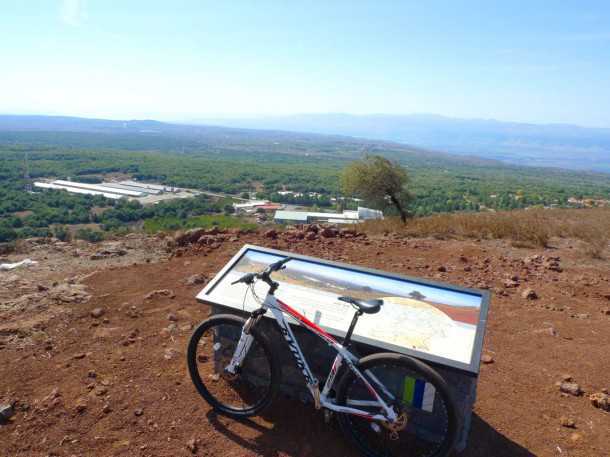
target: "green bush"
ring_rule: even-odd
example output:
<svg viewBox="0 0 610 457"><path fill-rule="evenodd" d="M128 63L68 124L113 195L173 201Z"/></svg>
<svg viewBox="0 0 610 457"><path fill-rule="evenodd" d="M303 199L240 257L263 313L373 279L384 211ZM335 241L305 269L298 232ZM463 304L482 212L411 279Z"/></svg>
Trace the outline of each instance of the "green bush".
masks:
<svg viewBox="0 0 610 457"><path fill-rule="evenodd" d="M18 234L15 230L9 227L4 226L0 226L0 242L8 242L13 240L17 238Z"/></svg>
<svg viewBox="0 0 610 457"><path fill-rule="evenodd" d="M82 228L77 231L75 235L77 239L85 240L91 242L98 242L103 240L103 233L99 231L86 228Z"/></svg>
<svg viewBox="0 0 610 457"><path fill-rule="evenodd" d="M69 241L71 237L70 232L65 226L55 226L53 230L53 235L59 240L64 242Z"/></svg>

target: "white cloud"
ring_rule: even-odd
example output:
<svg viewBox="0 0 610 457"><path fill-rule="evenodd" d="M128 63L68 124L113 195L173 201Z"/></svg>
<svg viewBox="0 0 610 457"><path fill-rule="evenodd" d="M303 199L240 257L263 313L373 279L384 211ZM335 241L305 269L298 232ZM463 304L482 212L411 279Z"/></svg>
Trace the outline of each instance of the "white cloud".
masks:
<svg viewBox="0 0 610 457"><path fill-rule="evenodd" d="M74 26L79 26L86 19L86 15L84 7L84 2L81 0L61 0L60 9L60 18L63 23L67 25Z"/></svg>

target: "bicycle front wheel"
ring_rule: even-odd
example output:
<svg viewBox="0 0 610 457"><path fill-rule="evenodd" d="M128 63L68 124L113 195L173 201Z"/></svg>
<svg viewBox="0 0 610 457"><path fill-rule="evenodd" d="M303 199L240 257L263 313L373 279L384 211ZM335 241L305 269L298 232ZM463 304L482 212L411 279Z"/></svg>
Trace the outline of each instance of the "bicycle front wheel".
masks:
<svg viewBox="0 0 610 457"><path fill-rule="evenodd" d="M416 457L445 457L450 453L454 446L458 428L458 418L455 404L446 382L437 372L427 365L413 358L393 353L383 353L367 356L360 360L357 367L388 405L392 406L401 419L393 427L381 422L372 421L357 415L340 413L337 418L343 432L358 448L366 457ZM337 389L337 404L358 409L372 415L384 413L362 380L350 370L344 372Z"/></svg>
<svg viewBox="0 0 610 457"><path fill-rule="evenodd" d="M245 323L244 319L230 315L216 315L204 321L195 329L188 345L187 360L190 376L199 393L217 411L233 417L247 417L258 413L270 403L279 385L279 366L274 360L269 342L254 326L249 330L253 338L252 344L241 365L234 375L225 371L233 356Z"/></svg>

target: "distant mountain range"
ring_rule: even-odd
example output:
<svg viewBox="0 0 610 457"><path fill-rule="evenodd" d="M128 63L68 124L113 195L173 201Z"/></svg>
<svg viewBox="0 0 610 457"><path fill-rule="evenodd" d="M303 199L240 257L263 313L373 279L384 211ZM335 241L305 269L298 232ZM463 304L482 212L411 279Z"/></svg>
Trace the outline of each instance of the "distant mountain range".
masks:
<svg viewBox="0 0 610 457"><path fill-rule="evenodd" d="M610 129L590 128L559 124L543 125L503 122L492 120L465 120L432 115L381 115L309 114L300 115L235 119L206 119L188 124L178 124L147 120L111 120L56 116L34 116L0 115L0 141L26 141L45 143L60 141L56 133L63 133L61 144L73 144L84 147L108 147L108 133L121 140L113 143L127 149L198 150L202 148L213 151L220 151L227 147L236 148L256 149L270 153L314 154L319 149L319 154L339 158L354 158L368 152L375 153L379 152L399 160L417 157L452 162L491 163L499 161L519 166L553 167L577 170L588 170L610 173ZM83 138L79 133L89 133Z"/></svg>
<svg viewBox="0 0 610 457"><path fill-rule="evenodd" d="M501 164L493 160L462 156L419 148L391 141L357 138L348 136L300 132L191 124L178 124L149 120L112 120L59 116L23 115L0 115L0 143L19 144L50 145L91 149L108 149L139 150L195 154L213 154L219 156L238 153L266 155L281 154L349 160L362 157L365 153L380 154L408 165L427 163L431 166L445 166L470 164L496 166Z"/></svg>
<svg viewBox="0 0 610 457"><path fill-rule="evenodd" d="M610 172L610 129L581 127L573 125L559 124L544 125L473 119L459 119L427 114L396 115L303 114L299 115L232 119L204 119L199 122L206 124L255 129L267 129L348 136L389 141L461 155L476 156L520 165L554 167L579 170L592 170Z"/></svg>

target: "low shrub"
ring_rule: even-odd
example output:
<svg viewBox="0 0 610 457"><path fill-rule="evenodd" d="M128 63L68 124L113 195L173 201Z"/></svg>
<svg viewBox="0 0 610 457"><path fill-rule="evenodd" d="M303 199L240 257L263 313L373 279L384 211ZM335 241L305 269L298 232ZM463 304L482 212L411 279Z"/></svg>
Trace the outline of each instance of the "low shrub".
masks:
<svg viewBox="0 0 610 457"><path fill-rule="evenodd" d="M610 208L593 208L589 209L537 209L479 213L447 213L412 219L403 225L399 219L390 217L380 221L366 221L359 226L363 231L370 234L395 233L413 237L456 238L501 239L511 240L512 245L516 247L547 246L551 237L575 238L584 242L587 254L593 257L600 257L608 246L610 227Z"/></svg>

